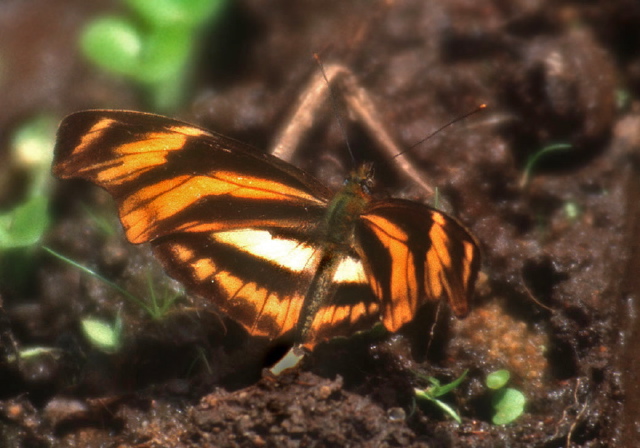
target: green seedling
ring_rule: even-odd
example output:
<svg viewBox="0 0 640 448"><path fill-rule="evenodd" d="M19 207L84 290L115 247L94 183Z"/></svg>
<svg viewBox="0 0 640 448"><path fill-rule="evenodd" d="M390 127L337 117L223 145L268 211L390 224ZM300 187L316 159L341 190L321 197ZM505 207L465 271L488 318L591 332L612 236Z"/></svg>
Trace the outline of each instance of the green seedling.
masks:
<svg viewBox="0 0 640 448"><path fill-rule="evenodd" d="M485 383L487 387L493 390L497 390L504 387L510 379L510 373L507 369L503 369L491 373L487 375Z"/></svg>
<svg viewBox="0 0 640 448"><path fill-rule="evenodd" d="M49 201L47 196L34 196L9 211L4 213L0 213L0 250L23 248L31 247L40 241L49 225L49 218L48 207Z"/></svg>
<svg viewBox="0 0 640 448"><path fill-rule="evenodd" d="M122 345L123 322L121 318L118 314L113 324L101 319L93 318L86 318L82 319L81 324L84 335L91 344L98 349L107 353L114 353L119 351Z"/></svg>
<svg viewBox="0 0 640 448"><path fill-rule="evenodd" d="M147 276L147 283L149 295L149 304L145 309L154 320L160 320L167 314L181 295L180 293L166 289L164 290L164 294L161 296L157 296L153 281L149 273Z"/></svg>
<svg viewBox="0 0 640 448"><path fill-rule="evenodd" d="M31 247L40 241L49 224L48 199L52 153L51 149L55 140L56 121L51 117L42 115L27 122L14 133L11 139L12 161L16 166L26 170L29 182L24 195L24 200L10 210L0 213L0 250Z"/></svg>
<svg viewBox="0 0 640 448"><path fill-rule="evenodd" d="M572 201L568 201L563 204L563 208L565 215L568 219L568 220L573 222L574 221L580 216L581 212L580 208L576 202Z"/></svg>
<svg viewBox="0 0 640 448"><path fill-rule="evenodd" d="M572 145L568 144L554 144L543 148L531 156L529 158L526 164L519 184L521 188L525 188L529 184L532 174L533 170L535 166L543 156L547 155L551 153L568 150L572 148Z"/></svg>
<svg viewBox="0 0 640 448"><path fill-rule="evenodd" d="M33 347L21 349L14 355L13 354L8 356L7 359L10 362L15 362L19 360L23 361L44 356L48 356L52 357L56 359L60 358L62 354L62 350L57 348L37 346Z"/></svg>
<svg viewBox="0 0 640 448"><path fill-rule="evenodd" d="M176 108L181 99L190 63L203 25L212 21L220 16L227 0L123 0L133 13L133 17L107 16L99 17L88 25L82 34L80 44L85 56L96 65L109 72L127 77L143 85L149 93L155 110L168 111Z"/></svg>
<svg viewBox="0 0 640 448"><path fill-rule="evenodd" d="M153 320L159 320L163 318L174 304L181 294L173 292L168 292L160 298L157 295L150 276L148 276L149 299L149 303L135 296L113 282L96 272L70 259L47 247L43 247L44 250L59 259L75 267L83 272L100 280L119 293L126 299L137 305L147 313Z"/></svg>
<svg viewBox="0 0 640 448"><path fill-rule="evenodd" d="M524 394L516 389L505 387L510 378L510 373L506 370L498 370L487 375L486 382L487 387L496 391L492 399L492 403L494 410L492 421L495 425L504 425L512 422L522 415L526 401Z"/></svg>
<svg viewBox="0 0 640 448"><path fill-rule="evenodd" d="M54 116L40 115L29 120L16 130L11 139L12 159L16 165L27 170L29 175L29 185L27 196L39 196L47 193L51 177L50 168L53 156L52 149L54 145L58 120Z"/></svg>
<svg viewBox="0 0 640 448"><path fill-rule="evenodd" d="M465 378L469 370L465 370L459 377L450 383L443 385L441 385L439 380L433 377L429 377L425 378L432 384L424 390L415 388L414 391L417 398L421 400L432 402L457 422L461 424L461 419L458 413L446 403L442 401L438 398L448 393L460 385Z"/></svg>

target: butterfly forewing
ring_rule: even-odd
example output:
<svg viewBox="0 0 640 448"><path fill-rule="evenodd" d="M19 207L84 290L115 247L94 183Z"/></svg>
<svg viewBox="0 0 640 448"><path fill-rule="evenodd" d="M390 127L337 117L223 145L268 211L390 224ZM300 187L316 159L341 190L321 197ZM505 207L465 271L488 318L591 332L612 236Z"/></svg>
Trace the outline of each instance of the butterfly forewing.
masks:
<svg viewBox="0 0 640 448"><path fill-rule="evenodd" d="M130 242L141 243L179 231L214 231L257 226L291 228L316 225L321 219L330 192L313 178L295 167L224 136L208 132L175 120L148 114L117 111L87 111L70 115L61 123L55 153L54 174L60 177L80 177L96 183L112 194L118 203L120 217Z"/></svg>

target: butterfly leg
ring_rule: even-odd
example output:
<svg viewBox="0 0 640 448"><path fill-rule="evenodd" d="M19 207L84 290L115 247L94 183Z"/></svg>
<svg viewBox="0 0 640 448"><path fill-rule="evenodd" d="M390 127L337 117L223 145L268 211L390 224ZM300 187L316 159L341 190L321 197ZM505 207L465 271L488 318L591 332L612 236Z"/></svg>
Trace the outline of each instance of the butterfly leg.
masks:
<svg viewBox="0 0 640 448"><path fill-rule="evenodd" d="M287 122L277 135L271 153L280 158L287 161L291 160L304 134L313 126L317 110L329 98L331 83L339 86L338 92L343 96L349 109L372 137L380 146L390 158L395 158L396 162L391 166L397 166L400 171L408 176L430 196L433 194L433 189L424 181L422 176L402 151L402 149L389 132L370 94L359 83L355 75L346 67L336 64L331 64L324 67L325 76L319 71L314 75L300 96Z"/></svg>

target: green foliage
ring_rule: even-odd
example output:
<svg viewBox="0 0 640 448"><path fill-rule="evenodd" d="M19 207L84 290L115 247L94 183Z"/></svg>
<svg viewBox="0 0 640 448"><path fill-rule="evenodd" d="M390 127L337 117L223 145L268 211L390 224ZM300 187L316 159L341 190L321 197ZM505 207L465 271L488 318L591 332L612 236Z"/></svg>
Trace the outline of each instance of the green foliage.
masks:
<svg viewBox="0 0 640 448"><path fill-rule="evenodd" d="M21 349L14 354L9 355L6 359L10 362L24 361L31 359L45 356L49 356L55 359L59 359L62 355L62 351L58 348L38 346L27 348Z"/></svg>
<svg viewBox="0 0 640 448"><path fill-rule="evenodd" d="M523 393L516 389L505 387L510 377L509 371L505 370L498 370L487 375L486 382L487 387L496 391L492 398L492 405L494 409L494 414L491 421L496 425L504 425L512 422L521 416L524 411L524 407L526 403L526 399Z"/></svg>
<svg viewBox="0 0 640 448"><path fill-rule="evenodd" d="M44 196L33 196L8 212L0 213L0 250L29 247L38 243L49 225L48 202L48 198Z"/></svg>
<svg viewBox="0 0 640 448"><path fill-rule="evenodd" d="M486 384L488 388L496 390L501 388L506 385L510 378L510 371L503 369L488 374L486 380Z"/></svg>
<svg viewBox="0 0 640 448"><path fill-rule="evenodd" d="M0 251L33 246L39 241L49 225L48 207L49 203L48 195L49 173L52 156L52 149L55 138L56 123L52 117L44 115L35 118L22 125L13 135L11 139L12 161L18 167L26 170L29 182L23 200L10 210L0 213Z"/></svg>
<svg viewBox="0 0 640 448"><path fill-rule="evenodd" d="M526 399L523 393L518 390L511 388L502 388L494 396L492 402L495 412L492 421L495 425L504 425L512 422L521 416L524 411L524 407L526 403Z"/></svg>
<svg viewBox="0 0 640 448"><path fill-rule="evenodd" d="M26 122L14 132L11 139L12 157L14 162L28 171L30 183L27 193L29 197L48 194L48 186L50 179L50 168L53 155L52 149L54 145L57 126L57 119L48 115L39 115Z"/></svg>
<svg viewBox="0 0 640 448"><path fill-rule="evenodd" d="M136 16L130 18L115 16L103 16L88 24L80 39L80 46L86 57L104 70L127 77L145 86L150 95L154 108L161 111L171 110L179 104L184 87L188 66L193 55L200 28L211 20L220 16L227 0L124 0Z"/></svg>
<svg viewBox="0 0 640 448"><path fill-rule="evenodd" d="M568 220L573 222L574 221L580 216L581 212L581 210L579 206L576 202L572 201L568 201L563 204L563 208L565 215L568 219Z"/></svg>
<svg viewBox="0 0 640 448"><path fill-rule="evenodd" d="M112 324L103 320L94 318L86 318L81 321L82 330L85 336L92 345L100 350L109 353L114 353L120 350L122 343L122 319L117 315L115 322Z"/></svg>
<svg viewBox="0 0 640 448"><path fill-rule="evenodd" d="M179 293L165 289L162 295L158 296L155 289L151 275L147 275L147 280L149 295L149 304L144 307L145 311L155 320L160 320L168 313L180 296Z"/></svg>
<svg viewBox="0 0 640 448"><path fill-rule="evenodd" d="M529 183L534 168L539 161L542 157L551 153L568 150L572 148L572 145L568 144L553 144L555 145L550 145L543 148L531 156L529 158L526 164L524 169L523 174L520 180L520 187L522 188L526 187Z"/></svg>
<svg viewBox="0 0 640 448"><path fill-rule="evenodd" d="M146 0L125 0L129 7L137 13L141 19L147 21L150 25L159 27L168 26L181 26L187 28L193 28L202 25L208 21L210 17L215 17L220 11L224 5L224 1L218 0L156 0L152 1Z"/></svg>
<svg viewBox="0 0 640 448"><path fill-rule="evenodd" d="M461 419L457 412L446 403L437 398L448 393L460 385L468 373L467 369L459 377L450 383L443 385L442 386L439 380L433 377L428 377L427 379L432 385L423 390L419 389L414 389L415 395L419 399L431 402L437 406L456 421L456 422L461 423Z"/></svg>

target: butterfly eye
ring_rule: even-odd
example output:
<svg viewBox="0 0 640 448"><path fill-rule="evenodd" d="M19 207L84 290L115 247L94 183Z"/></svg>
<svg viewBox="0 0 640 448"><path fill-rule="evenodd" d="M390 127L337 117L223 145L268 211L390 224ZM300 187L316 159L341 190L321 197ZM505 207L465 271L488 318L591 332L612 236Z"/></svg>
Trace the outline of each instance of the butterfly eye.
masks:
<svg viewBox="0 0 640 448"><path fill-rule="evenodd" d="M374 180L371 178L366 178L362 180L360 184L362 189L364 193L369 194L371 194L371 191L374 185Z"/></svg>

